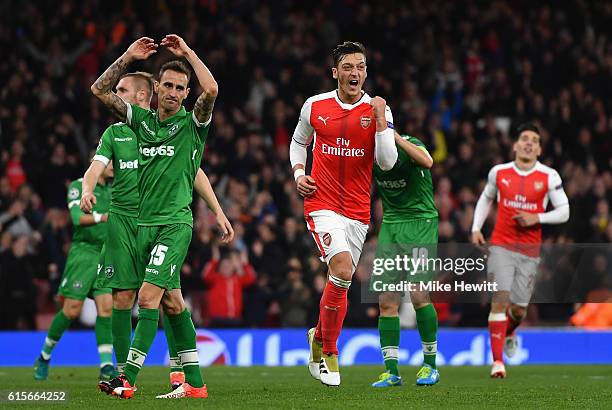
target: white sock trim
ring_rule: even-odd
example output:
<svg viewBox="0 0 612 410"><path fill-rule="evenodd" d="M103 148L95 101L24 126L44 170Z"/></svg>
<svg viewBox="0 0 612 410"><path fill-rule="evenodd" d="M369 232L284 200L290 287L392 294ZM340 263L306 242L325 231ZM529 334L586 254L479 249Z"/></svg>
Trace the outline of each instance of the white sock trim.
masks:
<svg viewBox="0 0 612 410"><path fill-rule="evenodd" d="M393 359L398 361L399 357L398 347L387 346L382 348L381 348L383 359L384 360Z"/></svg>
<svg viewBox="0 0 612 410"><path fill-rule="evenodd" d="M112 353L113 351L113 345L111 344L100 344L102 345L98 345L98 353L102 354L103 353Z"/></svg>
<svg viewBox="0 0 612 410"><path fill-rule="evenodd" d="M437 342L422 342L422 344L423 354L428 355L438 354L437 353Z"/></svg>
<svg viewBox="0 0 612 410"><path fill-rule="evenodd" d="M41 355L44 360L50 360L51 356L51 354L49 354L45 353L47 352L41 351Z"/></svg>
<svg viewBox="0 0 612 410"><path fill-rule="evenodd" d="M51 339L47 336L45 339L45 345L46 345L52 348L56 345L58 341Z"/></svg>
<svg viewBox="0 0 612 410"><path fill-rule="evenodd" d="M342 279L329 274L328 277L330 282L336 286L348 289L351 285L351 281L344 280Z"/></svg>
<svg viewBox="0 0 612 410"><path fill-rule="evenodd" d="M141 368L143 365L146 358L146 354L144 354L136 349L132 348L130 348L130 350L128 354L127 363L135 366L139 368Z"/></svg>
<svg viewBox="0 0 612 410"><path fill-rule="evenodd" d="M199 360L197 351L185 351L179 353L180 359L182 366L198 364L199 366Z"/></svg>
<svg viewBox="0 0 612 410"><path fill-rule="evenodd" d="M488 321L491 322L506 321L506 313L495 313L492 312L489 314Z"/></svg>

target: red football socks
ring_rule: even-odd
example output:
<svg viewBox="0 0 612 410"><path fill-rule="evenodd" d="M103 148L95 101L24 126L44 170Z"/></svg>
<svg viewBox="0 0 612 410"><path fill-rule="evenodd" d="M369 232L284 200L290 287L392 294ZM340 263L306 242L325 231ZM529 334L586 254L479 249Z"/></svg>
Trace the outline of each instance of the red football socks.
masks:
<svg viewBox="0 0 612 410"><path fill-rule="evenodd" d="M505 313L490 313L488 321L490 337L490 341L493 358L494 361L503 361L503 353L504 343L506 335L507 321Z"/></svg>
<svg viewBox="0 0 612 410"><path fill-rule="evenodd" d="M315 334L315 338L322 340L323 344L322 350L324 354L338 354L337 342L347 310L347 294L348 288L338 286L329 280L326 285L320 303L320 311L319 320Z"/></svg>

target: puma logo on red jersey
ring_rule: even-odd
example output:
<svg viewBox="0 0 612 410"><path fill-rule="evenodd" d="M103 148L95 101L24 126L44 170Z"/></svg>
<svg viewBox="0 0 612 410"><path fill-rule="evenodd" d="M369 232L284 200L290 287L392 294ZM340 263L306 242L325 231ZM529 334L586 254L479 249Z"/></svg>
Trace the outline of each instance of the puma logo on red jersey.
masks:
<svg viewBox="0 0 612 410"><path fill-rule="evenodd" d="M326 122L330 117L329 116L325 118L324 118L321 116L319 116L318 119L320 120L325 124L323 125L327 125Z"/></svg>

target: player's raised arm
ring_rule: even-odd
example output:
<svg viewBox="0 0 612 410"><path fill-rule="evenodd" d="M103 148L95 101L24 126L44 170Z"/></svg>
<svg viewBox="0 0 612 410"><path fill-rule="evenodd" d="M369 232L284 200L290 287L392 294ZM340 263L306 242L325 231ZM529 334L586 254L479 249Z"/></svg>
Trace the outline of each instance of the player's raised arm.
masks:
<svg viewBox="0 0 612 410"><path fill-rule="evenodd" d="M496 178L496 169L494 166L488 174L487 183L476 205L474 212L474 218L471 231L472 232L470 240L474 245L481 245L486 242L481 232L482 227L490 211L492 203L495 198L497 193Z"/></svg>
<svg viewBox="0 0 612 410"><path fill-rule="evenodd" d="M232 241L234 237L234 231L229 221L223 211L216 196L208 178L202 169L198 169L194 183L194 188L198 194L206 203L211 211L215 214L217 226L222 233L222 237L221 239L222 243L228 243Z"/></svg>
<svg viewBox="0 0 612 410"><path fill-rule="evenodd" d="M189 48L183 39L177 35L173 34L169 34L161 41L160 45L166 47L176 56L180 58L184 58L190 63L203 90L196 101L193 112L197 120L201 123L208 123L211 117L215 101L218 94L218 85L212 74L206 66L193 50Z"/></svg>
<svg viewBox="0 0 612 410"><path fill-rule="evenodd" d="M422 146L417 145L413 143L402 138L400 134L394 131L395 143L420 167L430 169L433 165L433 160L427 150Z"/></svg>
<svg viewBox="0 0 612 410"><path fill-rule="evenodd" d="M388 108L384 99L380 97L373 97L370 102L376 122L375 149L375 154L376 162L383 171L387 171L393 168L397 160L398 155L394 137L394 132L388 125L393 123L390 109Z"/></svg>
<svg viewBox="0 0 612 410"><path fill-rule="evenodd" d="M158 45L154 43L153 39L146 37L142 37L131 44L125 52L113 63L107 69L94 83L91 87L92 93L105 104L114 115L122 121L126 121L127 117L127 104L118 96L112 91L113 87L117 82L123 73L125 73L129 64L136 60L144 60L157 51Z"/></svg>
<svg viewBox="0 0 612 410"><path fill-rule="evenodd" d="M314 129L310 123L310 116L312 105L308 99L304 104L301 110L299 119L290 144L289 151L290 162L292 167L292 171L297 185L298 192L301 196L306 197L313 195L316 190L316 181L309 175L305 175L305 167L307 159L307 148L310 144L313 138Z"/></svg>

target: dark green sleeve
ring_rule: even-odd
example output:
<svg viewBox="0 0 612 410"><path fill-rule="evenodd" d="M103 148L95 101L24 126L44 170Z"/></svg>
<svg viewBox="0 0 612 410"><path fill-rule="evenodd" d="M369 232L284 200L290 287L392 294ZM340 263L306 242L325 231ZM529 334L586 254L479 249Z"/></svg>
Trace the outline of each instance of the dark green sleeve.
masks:
<svg viewBox="0 0 612 410"><path fill-rule="evenodd" d="M84 215L79 206L82 192L82 184L79 180L75 180L69 185L67 195L67 204L71 217L74 226L79 226L80 215Z"/></svg>

